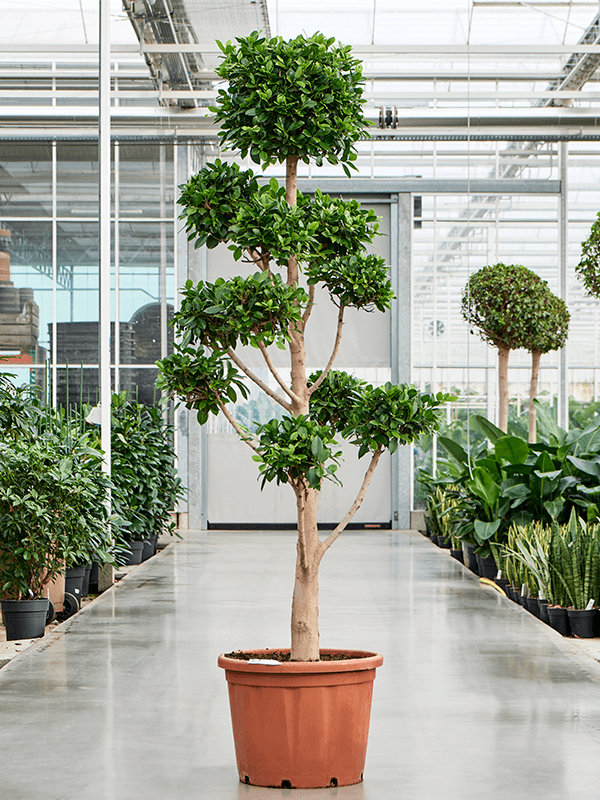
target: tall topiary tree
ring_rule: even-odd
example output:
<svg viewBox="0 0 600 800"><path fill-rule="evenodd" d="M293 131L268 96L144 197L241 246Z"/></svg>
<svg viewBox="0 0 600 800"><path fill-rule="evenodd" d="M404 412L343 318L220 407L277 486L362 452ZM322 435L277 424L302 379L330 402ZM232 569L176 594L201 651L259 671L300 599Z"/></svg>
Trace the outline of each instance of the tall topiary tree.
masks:
<svg viewBox="0 0 600 800"><path fill-rule="evenodd" d="M377 231L376 216L353 201L334 199L317 191L312 198L297 192L297 162L340 163L348 175L356 155L355 144L364 130L361 65L347 48L320 34L286 41L254 34L220 46L225 58L216 72L230 84L220 92L214 118L221 123L221 141L264 167L277 163L286 163L285 189L274 179L260 186L253 172L218 160L206 166L182 188L181 202L190 238L210 248L227 241L235 257L251 267L250 275L186 285L180 310L173 321L180 339L172 356L159 363L163 388L180 396L203 424L211 413L222 413L252 450L263 480L289 484L296 497L298 533L296 575L292 606L292 661L319 660L318 603L318 573L320 561L359 508L381 454L437 427L436 408L450 397L422 395L409 385L372 387L346 374L331 371L340 346L346 308L385 311L394 299L383 258L364 253ZM340 454L336 437L341 436L355 443L369 462L354 503L338 526L322 541L316 524L319 494L324 480L335 481ZM306 376L305 332L313 311L316 285L324 285L337 309L337 329L329 361L321 372ZM239 425L227 404L247 395L243 374L284 409L283 419L272 419L252 432ZM249 344L259 349L280 391L274 391L244 364L235 348ZM291 385L277 372L269 351L273 344L290 352Z"/></svg>
<svg viewBox="0 0 600 800"><path fill-rule="evenodd" d="M509 398L508 393L508 362L510 351L514 349L528 349L532 354L532 371L530 387L529 416L529 441L535 441L536 415L534 400L537 394L538 379L541 354L564 346L568 333L569 313L564 302L551 292L547 283L535 273L521 265L507 265L500 263L492 266L487 266L474 273L467 282L462 297L462 314L467 323L478 328L481 338L498 349L499 361L499 426L503 431L507 431Z"/></svg>
<svg viewBox="0 0 600 800"><path fill-rule="evenodd" d="M578 276L583 282L587 295L600 299L600 212L598 212L596 221L592 225L588 239L582 242L582 255L579 263L575 268Z"/></svg>

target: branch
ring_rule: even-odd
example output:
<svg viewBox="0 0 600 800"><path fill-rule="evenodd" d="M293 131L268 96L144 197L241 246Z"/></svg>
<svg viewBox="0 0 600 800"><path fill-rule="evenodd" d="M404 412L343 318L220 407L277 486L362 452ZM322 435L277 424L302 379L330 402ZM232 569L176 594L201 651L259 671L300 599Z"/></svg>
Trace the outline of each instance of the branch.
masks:
<svg viewBox="0 0 600 800"><path fill-rule="evenodd" d="M217 396L217 402L218 402L222 412L228 421L234 428L239 437L245 442L257 453L259 452L256 446L251 442L251 435L243 430L231 414L218 395Z"/></svg>
<svg viewBox="0 0 600 800"><path fill-rule="evenodd" d="M365 475L359 492L351 507L343 519L327 538L326 540L321 543L321 557L331 546L337 539L360 508L374 472L383 450L381 444L373 454L371 461Z"/></svg>
<svg viewBox="0 0 600 800"><path fill-rule="evenodd" d="M270 271L269 266L269 254L265 253L259 254L258 251L252 248L248 247L247 250L250 260L262 271Z"/></svg>
<svg viewBox="0 0 600 800"><path fill-rule="evenodd" d="M329 373L338 354L341 343L343 323L343 318L345 306L341 304L338 315L338 320L336 338L332 354L326 367L318 378L308 391L310 396L318 389Z"/></svg>
<svg viewBox="0 0 600 800"><path fill-rule="evenodd" d="M259 342L258 346L273 377L286 394L294 401L301 402L297 395L287 386L279 374L274 365L263 342Z"/></svg>
<svg viewBox="0 0 600 800"><path fill-rule="evenodd" d="M291 412L291 405L284 400L248 368L243 363L235 353L231 347L227 352L227 354L236 365L257 385L270 397L278 403L289 412Z"/></svg>
<svg viewBox="0 0 600 800"><path fill-rule="evenodd" d="M309 298L307 306L302 316L303 323L305 327L308 320L312 311L314 304L315 290L315 286L313 283L309 288Z"/></svg>

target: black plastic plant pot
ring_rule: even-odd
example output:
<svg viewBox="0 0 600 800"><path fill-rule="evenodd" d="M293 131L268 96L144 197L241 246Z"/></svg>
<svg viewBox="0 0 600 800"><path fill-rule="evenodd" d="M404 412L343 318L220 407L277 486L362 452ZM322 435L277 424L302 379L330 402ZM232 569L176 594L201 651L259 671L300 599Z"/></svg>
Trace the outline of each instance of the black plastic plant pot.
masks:
<svg viewBox="0 0 600 800"><path fill-rule="evenodd" d="M464 564L473 572L478 575L477 557L474 551L474 546L469 543L463 543L463 554Z"/></svg>
<svg viewBox="0 0 600 800"><path fill-rule="evenodd" d="M578 638L593 638L594 634L593 627L593 622L595 614L595 609L588 610L568 609L567 612L572 634Z"/></svg>
<svg viewBox="0 0 600 800"><path fill-rule="evenodd" d="M463 552L461 548L460 550L451 548L451 556L455 559L462 563L463 563Z"/></svg>
<svg viewBox="0 0 600 800"><path fill-rule="evenodd" d="M84 576L82 584L82 597L87 597L89 593L90 577L92 568L92 564L85 564L85 568Z"/></svg>
<svg viewBox="0 0 600 800"><path fill-rule="evenodd" d="M66 569L65 578L65 593L68 593L74 596L80 604L83 597L83 584L85 577L86 565L81 565Z"/></svg>
<svg viewBox="0 0 600 800"><path fill-rule="evenodd" d="M432 534L430 537L431 541L436 545L438 545L438 536Z"/></svg>
<svg viewBox="0 0 600 800"><path fill-rule="evenodd" d="M538 604L540 612L540 620L546 624L549 624L548 609L548 600L538 599Z"/></svg>
<svg viewBox="0 0 600 800"><path fill-rule="evenodd" d="M563 636L567 636L569 634L570 630L569 622L566 608L558 606L552 606L548 605L549 625Z"/></svg>
<svg viewBox="0 0 600 800"><path fill-rule="evenodd" d="M151 538L147 538L142 541L143 546L142 551L142 559L141 557L142 562L147 560L152 557L154 553L153 550L153 542Z"/></svg>
<svg viewBox="0 0 600 800"><path fill-rule="evenodd" d="M438 546L444 549L451 549L451 539L447 537L443 536L438 536Z"/></svg>
<svg viewBox="0 0 600 800"><path fill-rule="evenodd" d="M3 619L6 630L6 637L8 641L24 639L40 638L44 636L46 622L49 606L48 598L41 598L16 601L5 600L1 601Z"/></svg>
<svg viewBox="0 0 600 800"><path fill-rule="evenodd" d="M529 612L538 618L540 618L540 611L539 606L538 599L533 597L525 597L525 606Z"/></svg>
<svg viewBox="0 0 600 800"><path fill-rule="evenodd" d="M130 554L126 562L127 567L128 566L140 564L142 561L143 545L143 541L130 541L127 543L130 551Z"/></svg>
<svg viewBox="0 0 600 800"><path fill-rule="evenodd" d="M98 593L99 587L99 564L95 563L92 563L89 581L89 591L93 593Z"/></svg>
<svg viewBox="0 0 600 800"><path fill-rule="evenodd" d="M497 565L493 556L485 557L479 556L479 562L480 576L489 579L494 579L498 571Z"/></svg>
<svg viewBox="0 0 600 800"><path fill-rule="evenodd" d="M508 597L508 589L509 583L507 579L501 578L495 578L494 581L498 587L502 589Z"/></svg>

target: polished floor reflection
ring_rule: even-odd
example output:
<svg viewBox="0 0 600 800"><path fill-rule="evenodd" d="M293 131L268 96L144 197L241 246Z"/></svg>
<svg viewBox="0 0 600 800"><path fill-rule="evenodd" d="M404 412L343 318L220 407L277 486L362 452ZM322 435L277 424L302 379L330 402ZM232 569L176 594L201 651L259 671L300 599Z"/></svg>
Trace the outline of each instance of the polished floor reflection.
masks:
<svg viewBox="0 0 600 800"><path fill-rule="evenodd" d="M365 782L360 786L312 791L268 790L238 784L224 677L216 665L217 654L232 648L286 646L295 546L292 533L193 532L144 565L84 611L0 671L0 795L9 800L259 800L292 796L318 800L481 800L573 800L600 795L600 666L524 611L478 583L472 575L418 534L377 531L346 533L324 559L321 583L321 644L379 650L386 659L376 678Z"/></svg>

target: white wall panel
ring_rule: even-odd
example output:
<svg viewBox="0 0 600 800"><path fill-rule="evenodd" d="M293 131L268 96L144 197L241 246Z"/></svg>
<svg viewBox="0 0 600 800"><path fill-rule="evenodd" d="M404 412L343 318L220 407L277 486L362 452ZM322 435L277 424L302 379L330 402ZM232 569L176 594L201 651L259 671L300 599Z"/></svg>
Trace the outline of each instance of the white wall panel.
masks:
<svg viewBox="0 0 600 800"><path fill-rule="evenodd" d="M296 509L294 491L286 485L267 484L261 493L256 462L252 461L250 449L233 434L212 434L208 438L208 523L258 523L288 524L295 528ZM318 518L320 522L337 523L345 514L357 495L369 462L368 455L359 461L357 457L357 448L345 442L342 446L345 459L339 471L340 478L344 485L340 488L326 481L321 496ZM362 507L354 518L354 522L390 522L391 505L390 458L386 452L381 459Z"/></svg>

